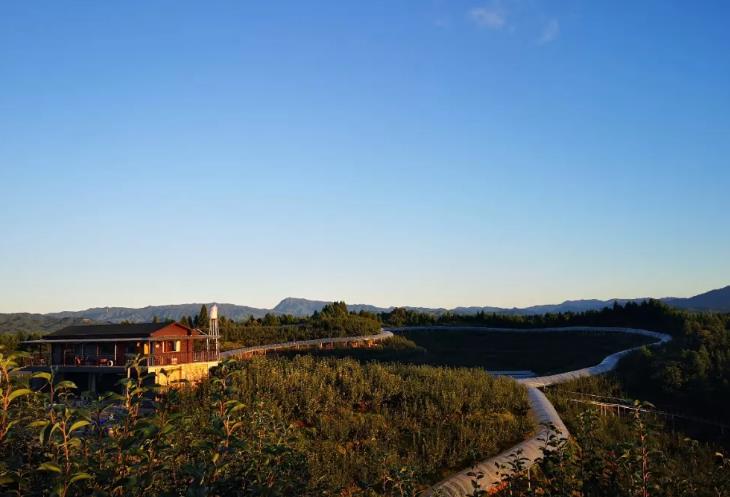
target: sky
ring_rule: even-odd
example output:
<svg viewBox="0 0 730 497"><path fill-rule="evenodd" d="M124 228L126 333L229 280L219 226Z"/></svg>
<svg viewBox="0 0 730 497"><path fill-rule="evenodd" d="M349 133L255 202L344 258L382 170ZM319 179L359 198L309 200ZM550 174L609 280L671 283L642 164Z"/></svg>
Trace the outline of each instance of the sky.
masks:
<svg viewBox="0 0 730 497"><path fill-rule="evenodd" d="M530 0L311 2L180 1L15 1L0 4L0 312L46 312L102 306L131 306L213 301L270 307L286 296L386 305L456 306L461 305L525 306L581 298L689 296L730 283L730 2Z"/></svg>

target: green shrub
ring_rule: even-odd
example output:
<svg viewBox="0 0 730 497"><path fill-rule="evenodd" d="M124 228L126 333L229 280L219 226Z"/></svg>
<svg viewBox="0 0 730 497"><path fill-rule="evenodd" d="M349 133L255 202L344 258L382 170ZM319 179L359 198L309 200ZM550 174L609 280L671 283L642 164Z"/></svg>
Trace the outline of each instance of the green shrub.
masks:
<svg viewBox="0 0 730 497"><path fill-rule="evenodd" d="M33 381L42 385L38 391L31 391L17 374L17 355L0 355L0 495L111 496L408 495L476 458L493 454L521 439L531 427L526 415L526 391L509 380L492 378L477 370L359 363L353 360L262 358L247 362L228 361L217 367L212 377L198 385L163 391L151 384L143 369L133 364L129 376L121 381L119 394L78 394L73 383L57 379L50 373L36 373Z"/></svg>

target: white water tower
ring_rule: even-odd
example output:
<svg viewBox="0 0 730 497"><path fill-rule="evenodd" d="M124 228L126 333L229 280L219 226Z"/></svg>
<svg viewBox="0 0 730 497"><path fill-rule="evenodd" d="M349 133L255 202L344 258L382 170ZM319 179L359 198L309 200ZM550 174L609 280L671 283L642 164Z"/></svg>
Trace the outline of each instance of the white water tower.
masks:
<svg viewBox="0 0 730 497"><path fill-rule="evenodd" d="M218 308L216 304L213 304L210 310L209 315L209 334L214 340L215 344L216 358L219 357L220 352L219 347L219 336L218 313Z"/></svg>

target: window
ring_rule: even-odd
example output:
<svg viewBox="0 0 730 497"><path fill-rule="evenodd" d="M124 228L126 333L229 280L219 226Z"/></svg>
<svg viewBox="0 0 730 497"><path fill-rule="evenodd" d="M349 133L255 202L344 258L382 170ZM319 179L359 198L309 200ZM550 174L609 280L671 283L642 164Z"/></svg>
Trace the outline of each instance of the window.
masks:
<svg viewBox="0 0 730 497"><path fill-rule="evenodd" d="M110 356L114 355L114 352L115 348L113 343L105 342L99 344L99 355L106 356Z"/></svg>

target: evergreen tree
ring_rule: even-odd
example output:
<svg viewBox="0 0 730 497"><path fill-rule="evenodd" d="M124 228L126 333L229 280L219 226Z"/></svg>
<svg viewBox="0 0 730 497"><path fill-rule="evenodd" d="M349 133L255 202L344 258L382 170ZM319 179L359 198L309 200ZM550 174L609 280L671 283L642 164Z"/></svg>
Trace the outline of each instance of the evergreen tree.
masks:
<svg viewBox="0 0 730 497"><path fill-rule="evenodd" d="M204 330L208 329L209 323L208 313L207 306L203 304L199 313L197 317L197 327Z"/></svg>
<svg viewBox="0 0 730 497"><path fill-rule="evenodd" d="M266 326L279 326L280 322L277 316L273 314L269 313L266 313L262 324Z"/></svg>
<svg viewBox="0 0 730 497"><path fill-rule="evenodd" d="M328 304L324 306L319 314L323 317L339 318L343 318L348 316L348 310L345 302L341 301L342 302L335 302Z"/></svg>

